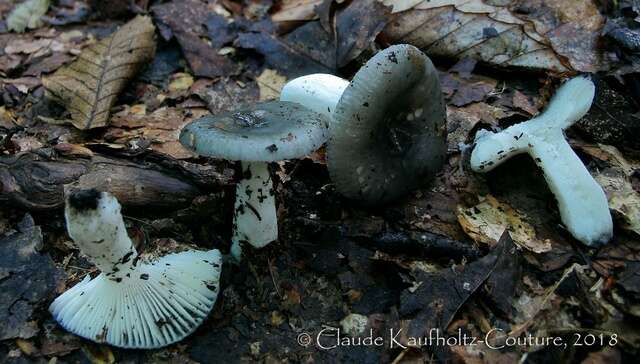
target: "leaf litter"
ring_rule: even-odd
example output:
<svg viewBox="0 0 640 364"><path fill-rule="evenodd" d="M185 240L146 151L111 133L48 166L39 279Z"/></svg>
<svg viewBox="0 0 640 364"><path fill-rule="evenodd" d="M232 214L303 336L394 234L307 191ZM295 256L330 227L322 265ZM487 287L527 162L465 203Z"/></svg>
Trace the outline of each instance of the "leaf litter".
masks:
<svg viewBox="0 0 640 364"><path fill-rule="evenodd" d="M149 18L140 16L125 25L115 33L83 51L74 62L61 68L50 76L43 78L43 84L47 90L49 97L63 104L70 111L72 124L80 129L90 129L104 126L108 124L110 109L114 104L118 95L124 88L128 80L147 62L152 59L155 52L154 27Z"/></svg>
<svg viewBox="0 0 640 364"><path fill-rule="evenodd" d="M632 38L637 11L625 0L609 7L582 0L569 5L558 1L424 1L404 0L366 1L206 1L132 2L114 10L73 0L64 0L48 10L41 27L22 34L0 33L0 105L0 204L0 241L26 235L20 227L25 210L32 213L43 234L20 241L38 246L27 267L42 261L67 274L53 276L19 315L10 316L20 329L17 336L0 341L3 355L11 359L111 362L116 361L248 361L384 362L454 360L467 363L518 362L522 360L566 362L624 360L640 351L639 331L629 323L640 315L640 252L638 248L637 141L633 139L638 98L634 90ZM142 246L169 237L227 251L229 194L233 187L234 164L191 155L176 141L180 127L192 119L261 100L276 99L283 84L292 77L311 72L330 72L347 78L378 48L405 41L424 49L437 65L447 105L449 143L447 164L434 183L383 209L364 209L340 199L329 180L322 150L307 159L277 165L281 239L267 249L253 252L246 266L225 266L220 301L201 329L176 346L148 352L134 352L89 344L64 332L47 316L46 307L53 294L93 269L74 249L65 232L60 212L66 188L95 187L112 191L123 203L127 224ZM568 132L569 140L606 191L616 224L616 237L609 246L588 250L576 243L559 224L555 203L534 163L523 155L482 177L468 169L469 147L478 128L499 129L530 118L541 110L565 73L608 70L596 79L598 95L589 116ZM76 126L47 124L41 120L64 118L64 111L45 97L46 80L69 67L93 47L110 38L141 10L147 9L158 35L150 41L158 53L142 55L143 65L125 78L94 130L83 132L87 119L75 119ZM570 341L576 335L619 333L619 345L558 350L551 347L515 347L497 352L485 346L383 348L349 347L328 351L296 344L301 331L316 335L324 327L339 327L355 317L365 323L365 330L350 330L350 336L385 335L389 329L404 329L404 338L435 327L447 335L466 334L484 338L494 327L514 334L559 335ZM19 287L12 283L7 290L13 298ZM0 4L0 11L7 15L13 7ZM617 29L602 31L615 18ZM21 282L12 278L1 283Z"/></svg>

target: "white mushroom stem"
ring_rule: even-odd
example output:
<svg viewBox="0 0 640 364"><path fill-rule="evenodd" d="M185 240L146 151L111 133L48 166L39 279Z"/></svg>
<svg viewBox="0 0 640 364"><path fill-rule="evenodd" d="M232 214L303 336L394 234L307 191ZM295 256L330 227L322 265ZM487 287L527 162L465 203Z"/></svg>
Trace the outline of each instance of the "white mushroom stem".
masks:
<svg viewBox="0 0 640 364"><path fill-rule="evenodd" d="M55 320L68 331L90 340L125 348L159 348L180 340L194 331L203 321L212 309L218 295L221 264L221 253L216 250L204 251L188 250L151 259L139 258L126 232L119 204L113 195L90 190L73 194L69 199L65 210L68 232L83 253L100 268L101 272L94 279L89 275L54 300L49 309Z"/></svg>
<svg viewBox="0 0 640 364"><path fill-rule="evenodd" d="M79 210L68 206L65 210L65 216L69 235L79 247L82 252L105 274L115 274L124 271L123 265L130 265L132 261L138 255L128 234L120 210L120 205L113 195L105 194L100 195L98 208L92 209Z"/></svg>
<svg viewBox="0 0 640 364"><path fill-rule="evenodd" d="M256 248L262 248L278 238L277 218L273 185L267 162L241 162L243 178L236 186L236 195L231 253L237 260L241 260L242 250L241 243L247 243Z"/></svg>
<svg viewBox="0 0 640 364"><path fill-rule="evenodd" d="M349 84L347 80L341 78L330 74L312 74L296 78L286 83L281 92L280 99L282 101L296 102L308 108L313 111L324 115L330 118L336 107L344 91Z"/></svg>
<svg viewBox="0 0 640 364"><path fill-rule="evenodd" d="M476 144L471 156L471 167L478 172L489 171L513 155L523 153L529 153L541 168L551 191L556 197L562 221L573 236L587 245L594 245L608 242L612 236L613 224L604 192L566 141L563 131L583 117L590 108L595 92L594 84L588 78L576 77L561 86L550 102L548 107L542 114L530 120L510 127L498 133L482 131L476 135Z"/></svg>

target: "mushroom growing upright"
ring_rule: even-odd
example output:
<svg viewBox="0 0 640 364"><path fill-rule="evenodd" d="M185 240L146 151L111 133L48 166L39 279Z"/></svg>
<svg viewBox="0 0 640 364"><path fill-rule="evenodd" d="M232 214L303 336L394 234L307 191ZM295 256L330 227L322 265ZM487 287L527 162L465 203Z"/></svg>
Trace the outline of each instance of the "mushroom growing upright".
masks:
<svg viewBox="0 0 640 364"><path fill-rule="evenodd" d="M319 148L326 140L327 119L322 115L312 111L296 103L276 101L257 104L215 116L202 117L185 126L180 135L180 142L196 154L236 161L241 161L242 176L236 188L236 196L232 237L232 254L237 260L241 259L242 243L247 243L258 249L277 239L278 231L275 200L272 180L267 163L302 157Z"/></svg>
<svg viewBox="0 0 640 364"><path fill-rule="evenodd" d="M475 146L471 155L471 167L478 172L487 172L499 165L513 155L524 153L530 154L542 170L551 191L555 196L558 202L561 219L571 234L579 240L588 245L595 245L605 243L612 237L613 224L606 197L602 189L593 178L565 139L563 131L579 120L588 112L595 94L595 87L591 81L584 77L576 77L563 84L557 91L544 112L531 120L512 126L498 133L481 130L476 134Z"/></svg>
<svg viewBox="0 0 640 364"><path fill-rule="evenodd" d="M331 75L317 74L300 77L286 84L281 93L281 100L297 102L317 112L331 115L332 119L329 125L330 136L327 148L328 168L337 190L345 196L367 205L383 204L403 196L428 181L442 168L446 155L446 116L444 102L436 70L429 58L416 48L409 45L394 45L378 53L361 68L350 82Z"/></svg>
<svg viewBox="0 0 640 364"><path fill-rule="evenodd" d="M194 331L202 322L211 310L218 296L221 256L218 250L203 251L189 250L151 259L139 256L125 228L118 201L110 194L93 190L83 190L71 194L67 200L65 212L68 233L81 250L100 270L100 274L93 279L88 275L80 282L55 299L49 309L58 323L70 332L90 340L124 348L158 348L177 342Z"/></svg>

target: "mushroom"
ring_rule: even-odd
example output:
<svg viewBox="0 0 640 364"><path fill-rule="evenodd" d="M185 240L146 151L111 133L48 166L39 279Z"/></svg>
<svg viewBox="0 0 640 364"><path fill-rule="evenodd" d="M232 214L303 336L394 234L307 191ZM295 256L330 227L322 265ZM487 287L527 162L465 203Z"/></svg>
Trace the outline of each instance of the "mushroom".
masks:
<svg viewBox="0 0 640 364"><path fill-rule="evenodd" d="M427 56L415 47L408 45L394 45L378 53L361 68L350 83L333 75L317 74L300 77L286 84L281 93L281 100L297 102L317 112L331 115L332 119L329 126L330 136L327 147L328 169L338 191L347 197L368 205L376 205L386 203L403 196L431 179L442 168L446 155L446 112L436 69Z"/></svg>
<svg viewBox="0 0 640 364"><path fill-rule="evenodd" d="M201 155L241 162L242 178L237 184L232 237L232 255L239 261L241 257L241 243L247 243L256 248L261 248L278 238L278 229L273 185L268 166L269 162L300 158L319 148L326 140L327 119L322 115L312 111L296 103L278 101L262 103L214 116L202 117L185 126L180 135L180 142L195 153Z"/></svg>
<svg viewBox="0 0 640 364"><path fill-rule="evenodd" d="M177 342L194 331L202 322L211 310L218 296L221 256L218 250L203 251L189 250L150 259L139 256L127 233L117 199L110 194L92 189L73 192L66 201L65 216L69 235L91 262L97 266L101 273L93 279L88 275L81 281L54 300L49 309L56 321L68 331L90 340L124 348L158 348Z"/></svg>
<svg viewBox="0 0 640 364"><path fill-rule="evenodd" d="M280 95L280 101L286 101L295 102L305 106L311 110L331 118L344 91L349 86L349 81L333 75L317 73L296 78L286 83L282 89Z"/></svg>
<svg viewBox="0 0 640 364"><path fill-rule="evenodd" d="M514 125L498 133L482 130L476 134L475 146L471 155L471 168L478 172L487 172L499 165L513 155L524 153L530 154L542 170L551 191L555 196L558 202L561 219L571 234L580 241L590 246L605 243L611 239L613 226L605 194L565 139L563 131L579 120L588 112L595 94L595 86L587 77L576 77L565 83L559 88L544 112L531 120Z"/></svg>

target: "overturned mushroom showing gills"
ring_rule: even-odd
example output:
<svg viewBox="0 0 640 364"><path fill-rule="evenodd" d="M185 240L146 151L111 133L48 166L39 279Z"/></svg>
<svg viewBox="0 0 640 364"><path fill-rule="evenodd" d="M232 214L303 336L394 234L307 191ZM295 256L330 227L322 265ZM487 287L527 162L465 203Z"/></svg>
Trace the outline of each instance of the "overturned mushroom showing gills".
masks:
<svg viewBox="0 0 640 364"><path fill-rule="evenodd" d="M377 205L392 201L423 185L441 169L446 156L446 112L436 69L427 56L411 45L394 45L378 53L361 68L350 82L331 75L317 74L300 77L287 83L281 92L281 100L296 101L316 111L332 115L329 127L330 134L327 150L329 172L339 192L366 205Z"/></svg>
<svg viewBox="0 0 640 364"><path fill-rule="evenodd" d="M560 87L542 114L528 121L514 125L498 133L479 131L476 136L476 143L471 156L471 167L478 172L487 172L515 154L529 153L540 167L549 186L557 200L562 221L573 236L587 245L596 245L608 242L612 236L613 225L606 197L602 189L591 175L565 139L564 130L582 118L589 111L595 92L595 88L592 82L584 77L577 77L567 82Z"/></svg>
<svg viewBox="0 0 640 364"><path fill-rule="evenodd" d="M102 272L92 280L88 275L80 282L57 298L50 306L50 311L58 323L70 332L90 340L124 348L158 348L177 342L194 331L203 321L211 310L218 296L221 256L218 250L202 251L192 250L171 254L152 260L146 260L138 255L126 231L118 201L110 194L93 190L86 190L72 193L67 200L65 215L69 234L80 249Z"/></svg>
<svg viewBox="0 0 640 364"><path fill-rule="evenodd" d="M185 126L180 135L180 140L183 145L198 154L218 158L242 162L242 177L236 188L236 195L232 244L232 254L238 261L241 257L241 243L247 243L258 249L277 239L278 233L275 199L272 180L268 167L269 162L300 158L319 148L326 141L327 118L296 103L276 101L258 104L212 117L203 117Z"/></svg>

